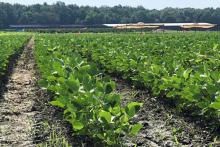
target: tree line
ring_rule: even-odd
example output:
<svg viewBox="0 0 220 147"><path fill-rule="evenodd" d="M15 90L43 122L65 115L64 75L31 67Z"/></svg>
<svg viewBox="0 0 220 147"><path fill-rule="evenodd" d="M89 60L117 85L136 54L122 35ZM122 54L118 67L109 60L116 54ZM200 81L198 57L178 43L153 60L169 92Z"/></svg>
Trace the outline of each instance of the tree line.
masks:
<svg viewBox="0 0 220 147"><path fill-rule="evenodd" d="M207 8L203 9L185 8L166 8L161 10L151 9L153 10L146 9L141 6L135 7L123 6L119 5L112 7L105 6L99 7L82 6L78 6L74 4L68 5L62 2L56 2L55 4L49 5L47 3L30 5L29 6L18 4L12 4L0 2L0 27L5 28L12 24L16 25L29 24L52 25L57 25L80 24L84 24L89 25L93 24L116 23L129 23L144 22L148 23L171 22L207 22L216 24L220 24L220 8Z"/></svg>

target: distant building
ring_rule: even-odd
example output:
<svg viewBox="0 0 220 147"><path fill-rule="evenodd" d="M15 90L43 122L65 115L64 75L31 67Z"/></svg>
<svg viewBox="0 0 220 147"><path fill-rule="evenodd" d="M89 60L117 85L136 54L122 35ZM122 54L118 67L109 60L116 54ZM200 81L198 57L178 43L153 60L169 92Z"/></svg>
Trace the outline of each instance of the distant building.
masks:
<svg viewBox="0 0 220 147"><path fill-rule="evenodd" d="M158 30L156 29L165 30L189 30L193 29L200 30L206 30L215 29L217 25L216 24L206 23L147 23L140 22L136 23L120 24L103 24L85 25L44 25L9 25L9 29L15 29L19 31L23 31L25 29L59 29L61 28L66 29L77 28L75 29L94 28L105 28L124 29L141 29Z"/></svg>
<svg viewBox="0 0 220 147"><path fill-rule="evenodd" d="M163 29L179 30L188 29L211 29L216 27L217 26L216 24L204 23L144 23L140 22L138 23L121 24L104 24L105 26L114 28L119 29L130 29L135 28L133 29L142 28Z"/></svg>

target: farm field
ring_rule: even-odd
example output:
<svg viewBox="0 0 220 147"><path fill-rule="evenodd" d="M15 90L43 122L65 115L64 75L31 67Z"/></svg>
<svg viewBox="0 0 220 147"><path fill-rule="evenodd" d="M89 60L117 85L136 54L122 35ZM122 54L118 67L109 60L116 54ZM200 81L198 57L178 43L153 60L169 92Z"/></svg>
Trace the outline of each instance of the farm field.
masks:
<svg viewBox="0 0 220 147"><path fill-rule="evenodd" d="M60 46L64 51L78 52L89 60L94 62L100 66L104 70L113 75L120 76L124 79L132 82L137 86L141 88L149 88L155 96L166 96L166 98L174 100L177 106L181 108L192 109L198 108L199 113L204 114L209 114L213 116L219 117L220 101L220 52L218 41L220 37L219 35L214 33L208 35L205 33L198 34L190 33L188 34L150 34L144 35L132 34L120 35L108 34L110 35L103 34L68 35L52 36L54 40L51 50L56 52Z"/></svg>
<svg viewBox="0 0 220 147"><path fill-rule="evenodd" d="M31 112L31 118L35 120L35 114L39 115L41 119L36 119L38 123L45 120L55 122L53 117L61 120L60 128L69 128L64 130L64 135L67 139L60 141L55 145L72 146L75 138L79 137L78 142L82 141L86 146L115 146L113 145L138 146L210 146L219 144L220 110L220 35L216 32L209 33L203 32L173 33L150 33L146 34L134 33L111 33L61 34L14 33L0 34L0 60L5 59L0 64L0 73L5 73L8 65L10 56L20 52L21 56L15 69L9 77L9 85L12 86L17 84L12 80L17 73L27 73L28 79L24 78L17 81L18 85L29 80L31 84L21 84L25 89L17 90L16 92L32 89L30 100L26 95L25 102L30 103L34 103L26 110ZM3 100L0 104L1 109L7 109L5 105L10 104L10 101L4 102L5 94L12 92L13 88L6 88L5 92L1 93ZM30 37L32 34L32 38L22 53L22 47ZM21 136L27 138L36 138L36 133L28 135ZM40 144L46 140L41 138L35 144ZM27 123L30 128L35 127L35 123ZM26 117L26 113L20 110L17 111ZM25 142L30 145L35 143L29 140ZM20 103L11 106L19 106L26 107ZM40 130L37 135L39 139L39 135L45 131ZM46 136L50 138L45 141L50 143L51 137ZM0 144L5 141L0 137ZM15 125L18 119L13 119ZM2 117L3 123L7 122ZM0 114L5 115L2 110ZM35 108L34 104L40 107ZM73 134L74 138L70 135L65 134ZM24 66L26 62L29 66ZM20 116L17 112L15 115ZM4 52L6 48L8 52ZM44 112L41 108L45 108ZM59 113L59 117L55 117Z"/></svg>

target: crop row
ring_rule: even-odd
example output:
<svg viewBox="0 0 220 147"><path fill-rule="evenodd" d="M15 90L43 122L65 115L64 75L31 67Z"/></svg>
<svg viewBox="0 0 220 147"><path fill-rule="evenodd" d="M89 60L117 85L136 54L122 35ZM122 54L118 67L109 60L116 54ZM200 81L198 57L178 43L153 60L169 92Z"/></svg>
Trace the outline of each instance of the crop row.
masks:
<svg viewBox="0 0 220 147"><path fill-rule="evenodd" d="M4 33L0 34L0 77L4 75L5 75L9 62L10 57L11 57L16 54L20 52L27 41L29 37L27 37L29 36L24 34L18 35L20 34L7 33Z"/></svg>
<svg viewBox="0 0 220 147"><path fill-rule="evenodd" d="M136 135L143 125L140 124L130 124L130 120L137 112L140 108L142 104L136 102L132 102L123 107L121 105L121 96L115 93L115 83L109 79L103 76L102 72L98 70L95 64L90 63L85 59L82 58L80 54L76 52L74 48L70 48L65 45L66 41L62 39L62 35L58 37L57 35L37 35L35 43L36 47L35 51L35 55L39 71L42 78L39 82L40 86L53 93L54 99L50 103L54 106L61 108L63 111L64 118L71 124L75 135L85 135L94 139L94 142L101 142L110 145L118 145L122 143L120 136L123 135Z"/></svg>
<svg viewBox="0 0 220 147"><path fill-rule="evenodd" d="M178 108L192 110L198 114L216 117L220 116L220 43L219 45L220 35L216 33L195 33L177 34L174 33L170 34L148 34L144 35L140 34L88 34L64 35L56 36L58 42L62 42L63 46L61 45L62 48L70 48L77 51L81 54L99 65L108 72L119 75L125 79L131 80L136 85L151 89L154 95L168 98L175 102Z"/></svg>

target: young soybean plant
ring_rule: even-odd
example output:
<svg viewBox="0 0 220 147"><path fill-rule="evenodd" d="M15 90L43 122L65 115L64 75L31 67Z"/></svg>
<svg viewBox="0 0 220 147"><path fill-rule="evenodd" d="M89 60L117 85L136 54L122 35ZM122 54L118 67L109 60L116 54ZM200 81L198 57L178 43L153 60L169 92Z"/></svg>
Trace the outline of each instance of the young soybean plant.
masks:
<svg viewBox="0 0 220 147"><path fill-rule="evenodd" d="M99 77L100 73L94 64L90 64L77 53L75 52L59 49L53 49L55 50L48 49L45 53L45 48L38 48L37 55L39 57L45 56L50 56L47 63L44 62L43 58L38 58L38 62L43 79L39 82L40 86L47 89L55 94L55 99L50 103L54 106L61 107L64 111L65 119L71 124L74 131L74 135L85 135L90 137L99 142L109 145L120 145L122 142L120 136L123 135L136 135L143 126L139 124L130 125L130 120L139 110L142 105L141 103L133 102L124 107L121 107L121 96L112 92L115 88L115 83L109 79Z"/></svg>

